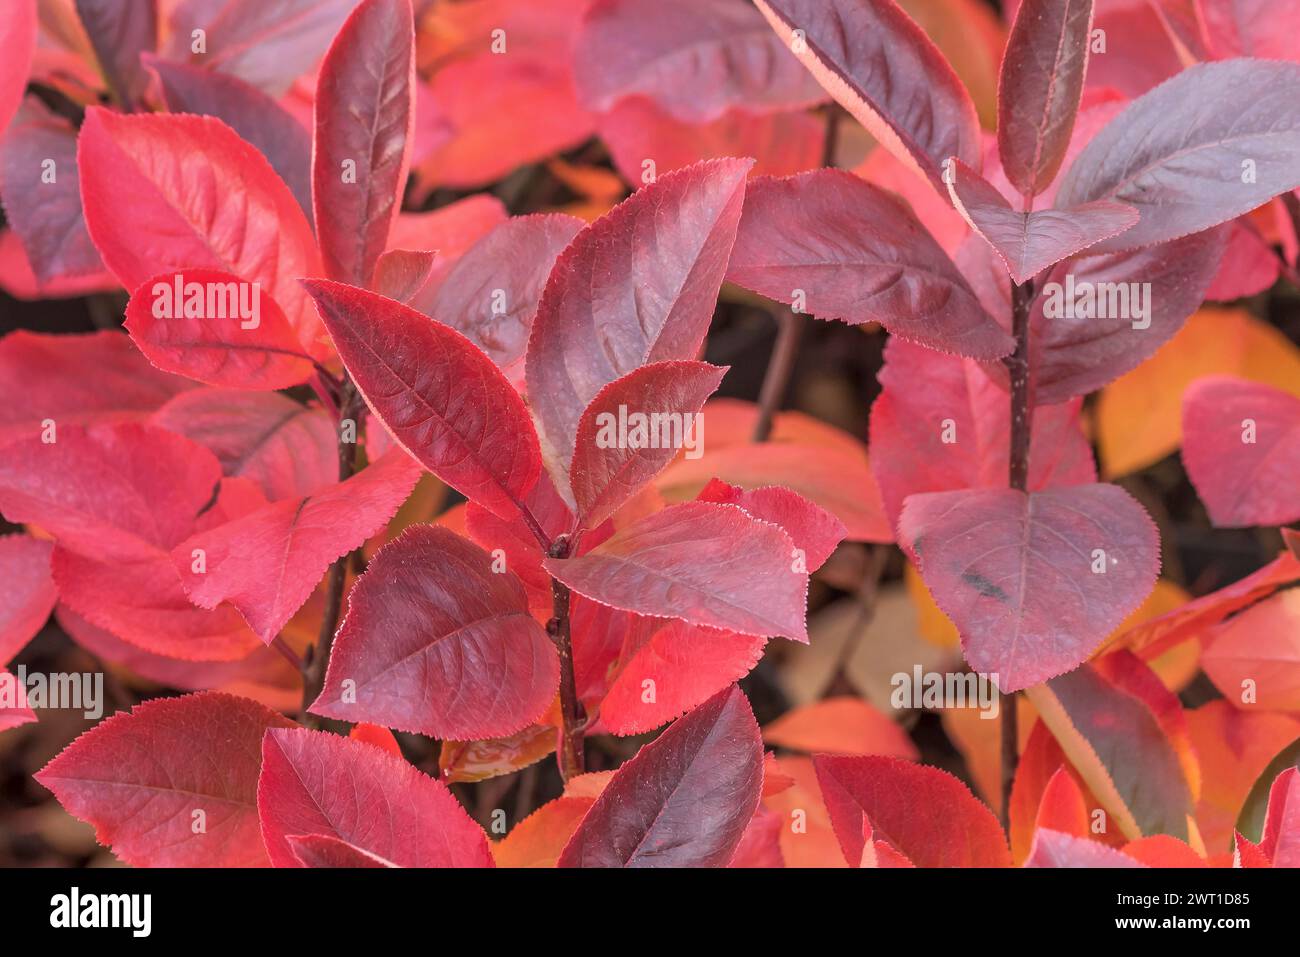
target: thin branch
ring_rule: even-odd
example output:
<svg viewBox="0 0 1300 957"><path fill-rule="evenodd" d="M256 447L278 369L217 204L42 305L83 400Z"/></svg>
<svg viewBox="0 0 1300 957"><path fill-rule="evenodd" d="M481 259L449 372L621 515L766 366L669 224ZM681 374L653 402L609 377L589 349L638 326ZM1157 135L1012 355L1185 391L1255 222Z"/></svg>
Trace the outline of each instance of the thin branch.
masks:
<svg viewBox="0 0 1300 957"><path fill-rule="evenodd" d="M325 606L318 640L315 646L309 649L304 663L303 680L302 720L308 727L341 730L346 727L345 723L332 721L310 714L308 709L322 691L333 641L338 627L342 609L342 601L350 555L343 555L332 564L328 573ZM340 403L338 457L338 476L341 483L356 473L357 457L361 437L359 427L353 435L351 443L343 440L343 426L347 419L358 420L363 405L359 393L350 380L345 378L341 387Z"/></svg>
<svg viewBox="0 0 1300 957"><path fill-rule="evenodd" d="M570 591L564 584L552 578L553 616L548 623L547 630L555 644L560 664L560 692L562 724L557 759L561 776L566 782L575 775L583 773L585 768L584 735L587 719L585 710L577 695L572 649L570 619ZM562 559L569 556L570 543L567 536L559 536L549 550L550 557Z"/></svg>
<svg viewBox="0 0 1300 957"><path fill-rule="evenodd" d="M777 313L778 331L772 355L760 390L758 414L752 437L753 442L766 442L770 436L776 411L785 398L804 326L803 318L787 308Z"/></svg>
<svg viewBox="0 0 1300 957"><path fill-rule="evenodd" d="M1032 405L1030 397L1030 316L1034 293L1033 282L1012 285L1012 330L1016 345L1013 354L1005 360L1010 379L1010 441L1008 465L1010 487L1021 492L1027 491L1032 430ZM1007 694L1000 692L1002 822L1009 827L1011 792L1018 764L1017 698L1015 693Z"/></svg>

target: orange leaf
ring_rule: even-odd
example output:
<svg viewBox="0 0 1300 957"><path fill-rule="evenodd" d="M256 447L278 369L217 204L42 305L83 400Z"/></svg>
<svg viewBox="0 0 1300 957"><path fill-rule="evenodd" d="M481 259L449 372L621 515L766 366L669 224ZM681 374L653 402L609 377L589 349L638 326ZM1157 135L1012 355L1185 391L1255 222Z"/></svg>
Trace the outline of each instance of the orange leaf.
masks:
<svg viewBox="0 0 1300 957"><path fill-rule="evenodd" d="M810 753L893 755L913 760L919 759L919 753L908 735L897 723L868 703L858 698L843 696L823 700L789 711L763 729L763 738L767 744Z"/></svg>
<svg viewBox="0 0 1300 957"><path fill-rule="evenodd" d="M1207 306L1189 318L1183 329L1151 358L1104 389L1097 407L1097 428L1103 471L1109 477L1125 474L1150 465L1178 449L1181 443L1182 392L1196 379L1209 374L1228 374L1271 385L1300 396L1300 352L1282 333L1243 310Z"/></svg>

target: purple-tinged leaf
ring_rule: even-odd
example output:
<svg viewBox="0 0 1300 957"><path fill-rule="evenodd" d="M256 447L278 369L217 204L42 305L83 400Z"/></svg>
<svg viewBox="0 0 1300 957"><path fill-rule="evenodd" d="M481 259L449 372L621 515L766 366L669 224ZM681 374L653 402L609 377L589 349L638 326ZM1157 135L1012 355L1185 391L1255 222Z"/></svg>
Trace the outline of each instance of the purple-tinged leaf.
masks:
<svg viewBox="0 0 1300 957"><path fill-rule="evenodd" d="M409 305L429 280L434 270L438 255L435 251L419 250L392 249L381 254L376 263L373 281L373 289L384 297Z"/></svg>
<svg viewBox="0 0 1300 957"><path fill-rule="evenodd" d="M359 0L228 0L222 4L206 0L184 0L173 7L167 57L236 76L274 97L284 94L300 76L312 69ZM202 52L194 49L194 30L202 30L205 42Z"/></svg>
<svg viewBox="0 0 1300 957"><path fill-rule="evenodd" d="M806 615L807 571L796 571L794 542L782 528L754 518L737 506L693 502L672 506L634 522L583 555L569 559L546 558L542 564L550 574L581 595L606 605L641 615L678 619L691 623L764 637L782 636L807 643Z"/></svg>
<svg viewBox="0 0 1300 957"><path fill-rule="evenodd" d="M598 0L588 11L574 47L575 85L586 107L598 112L609 111L622 98L639 94L658 102L671 116L696 125L714 120L736 105L755 113L807 107L825 99L821 88L751 6L731 0Z"/></svg>
<svg viewBox="0 0 1300 957"><path fill-rule="evenodd" d="M1057 403L1098 389L1139 365L1173 337L1202 302L1223 256L1229 231L1225 226L1144 249L1100 256L1088 256L1063 263L1050 272L1034 304L1031 320L1031 387L1035 403Z"/></svg>
<svg viewBox="0 0 1300 957"><path fill-rule="evenodd" d="M1009 694L1077 667L1151 591L1160 566L1160 547L1155 525L1136 501L1117 486L1095 484L1028 493L1010 489L984 489L914 495L906 499L899 522L900 543L917 564L934 600L958 627L966 660L976 672L996 675L999 689Z"/></svg>
<svg viewBox="0 0 1300 957"><path fill-rule="evenodd" d="M585 408L603 387L648 362L695 358L706 334L733 245L751 160L726 159L703 162L660 177L579 233L559 257L545 287L529 339L526 361L527 394L538 426L545 461L562 495L570 497L563 471L574 450L578 423Z"/></svg>
<svg viewBox="0 0 1300 957"><path fill-rule="evenodd" d="M341 357L368 404L398 442L423 465L468 498L507 520L520 513L523 499L538 479L541 467L537 439L522 399L487 356L460 334L403 305L370 292L330 281L312 280L303 283L314 298Z"/></svg>
<svg viewBox="0 0 1300 957"><path fill-rule="evenodd" d="M1033 843L1023 866L1031 868L1141 868L1147 866L1114 848L1095 841L1046 828L1040 828L1035 832Z"/></svg>
<svg viewBox="0 0 1300 957"><path fill-rule="evenodd" d="M758 805L763 779L763 749L759 729L745 696L733 685L681 718L619 768L567 843L558 860L559 867L722 867L731 860Z"/></svg>
<svg viewBox="0 0 1300 957"><path fill-rule="evenodd" d="M899 200L847 171L824 169L779 179L760 177L751 183L727 276L730 281L787 304L801 302L807 313L857 324L876 320L898 335L944 351L982 358L996 358L1010 353L1015 342L984 310L957 268L910 211Z"/></svg>
<svg viewBox="0 0 1300 957"><path fill-rule="evenodd" d="M154 51L157 41L158 13L156 0L75 0L75 8L93 48L101 70L117 103L129 112L137 107L148 82L148 75L141 63L141 54Z"/></svg>
<svg viewBox="0 0 1300 957"><path fill-rule="evenodd" d="M1300 399L1277 388L1228 376L1213 376L1196 380L1183 395L1183 461L1190 478L1216 527L1276 526L1290 524L1300 517Z"/></svg>
<svg viewBox="0 0 1300 957"><path fill-rule="evenodd" d="M700 411L708 397L716 390L728 369L693 361L679 360L649 364L626 375L602 389L584 412L578 430L570 477L581 527L592 530L611 516L676 457L678 452L689 447L701 451L704 434Z"/></svg>
<svg viewBox="0 0 1300 957"><path fill-rule="evenodd" d="M1023 195L1031 197L1041 192L1054 178L1064 158L1082 96L1093 7L1092 0L1023 0L1017 10L1003 57L999 78L997 143L1003 169L1012 185Z"/></svg>
<svg viewBox="0 0 1300 957"><path fill-rule="evenodd" d="M349 721L361 721L451 740L472 740L510 735L534 723L552 703L558 683L558 659L545 630L530 616L525 588L510 570L495 571L493 556L445 528L415 525L378 552L350 593L347 615L335 640L324 687L311 712Z"/></svg>
<svg viewBox="0 0 1300 957"><path fill-rule="evenodd" d="M311 194L311 136L298 120L275 100L257 88L232 75L147 56L144 63L158 76L163 97L170 112L213 116L225 122L242 138L258 149L289 188L308 218L312 217Z"/></svg>
<svg viewBox="0 0 1300 957"><path fill-rule="evenodd" d="M316 92L312 179L313 205L323 263L328 277L359 286L370 286L378 256L387 248L389 233L399 211L410 162L415 120L415 62L413 17L410 0L363 0L344 24L322 63Z"/></svg>
<svg viewBox="0 0 1300 957"><path fill-rule="evenodd" d="M443 278L427 311L432 318L459 331L486 352L513 383L522 385L524 378L524 357L530 333L546 283L557 258L585 225L580 219L562 214L542 214L511 218L494 228L466 251Z"/></svg>
<svg viewBox="0 0 1300 957"><path fill-rule="evenodd" d="M869 130L891 153L926 177L942 193L941 165L952 155L978 170L981 158L980 126L974 103L948 61L920 27L892 0L755 0L773 28L836 101Z"/></svg>
<svg viewBox="0 0 1300 957"><path fill-rule="evenodd" d="M36 279L42 284L63 277L83 276L104 271L104 265L88 233L83 216L76 157L76 132L66 120L48 111L36 100L27 101L0 142L0 193L8 223L21 240Z"/></svg>
<svg viewBox="0 0 1300 957"><path fill-rule="evenodd" d="M1130 228L1139 221L1135 208L1107 200L1102 200L1067 209L1051 209L1017 213L997 189L963 164L955 161L947 188L954 205L972 228L992 246L1016 283L1024 283L1045 269Z"/></svg>
<svg viewBox="0 0 1300 957"><path fill-rule="evenodd" d="M1240 59L1192 66L1134 101L1093 139L1068 169L1055 200L1059 210L1106 198L1136 207L1142 217L1135 227L1093 248L1097 252L1113 252L1166 242L1223 223L1257 207L1273 197L1300 185L1300 63Z"/></svg>

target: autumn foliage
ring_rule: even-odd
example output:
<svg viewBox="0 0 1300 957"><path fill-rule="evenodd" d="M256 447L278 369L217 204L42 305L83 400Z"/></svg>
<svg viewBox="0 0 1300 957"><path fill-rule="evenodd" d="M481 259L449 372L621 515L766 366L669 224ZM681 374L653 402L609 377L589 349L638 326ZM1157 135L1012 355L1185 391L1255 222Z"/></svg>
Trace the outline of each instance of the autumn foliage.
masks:
<svg viewBox="0 0 1300 957"><path fill-rule="evenodd" d="M1228 1L1023 0L1000 9L972 0L222 0L12 0L0 21L0 285L15 316L72 307L95 319L75 333L7 319L0 350L0 692L0 764L24 767L15 805L55 800L120 861L137 866L414 867L1300 867L1300 547L1288 526L1300 518L1300 353L1294 344L1300 173L1300 24L1287 4L1242 13ZM86 724L48 718L30 675L67 665L110 676L108 716ZM846 400L830 372L795 357L833 334L835 361L868 363L865 391ZM780 329L771 359L742 347L771 315ZM795 380L808 411L782 409Z"/></svg>

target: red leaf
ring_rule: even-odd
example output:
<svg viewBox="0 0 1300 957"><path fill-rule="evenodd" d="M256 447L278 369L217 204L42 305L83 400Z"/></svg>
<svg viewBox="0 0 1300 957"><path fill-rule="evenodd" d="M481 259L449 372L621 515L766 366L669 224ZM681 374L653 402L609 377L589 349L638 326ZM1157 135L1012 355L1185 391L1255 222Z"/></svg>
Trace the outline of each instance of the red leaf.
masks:
<svg viewBox="0 0 1300 957"><path fill-rule="evenodd" d="M292 192L306 216L311 217L311 136L298 120L274 99L235 76L147 56L145 63L159 78L162 95L170 112L213 116L227 124L241 137L260 151Z"/></svg>
<svg viewBox="0 0 1300 957"><path fill-rule="evenodd" d="M27 706L26 692L15 676L0 666L0 732L38 721L35 712Z"/></svg>
<svg viewBox="0 0 1300 957"><path fill-rule="evenodd" d="M550 574L578 593L602 603L638 614L674 618L690 623L766 637L783 636L807 643L805 615L808 575L792 568L793 543L782 529L751 517L739 507L698 502L673 506L631 524L585 554L569 559L547 558L543 564Z"/></svg>
<svg viewBox="0 0 1300 957"><path fill-rule="evenodd" d="M281 500L191 537L172 550L172 557L190 599L202 608L214 608L227 601L237 608L264 643L270 644L312 593L329 566L383 528L411 492L420 474L417 465L398 449L350 478L304 498ZM202 570L195 570L201 555Z"/></svg>
<svg viewBox="0 0 1300 957"><path fill-rule="evenodd" d="M825 99L818 85L752 7L729 0L601 0L590 7L574 47L575 83L580 96L590 109L604 112L621 99L639 93L658 102L671 116L692 124L716 119L732 106L744 106L753 113L805 107Z"/></svg>
<svg viewBox="0 0 1300 957"><path fill-rule="evenodd" d="M21 534L0 536L0 646L0 665L7 663L22 650L44 625L57 600L57 594L50 570L51 543Z"/></svg>
<svg viewBox="0 0 1300 957"><path fill-rule="evenodd" d="M1032 198L1054 179L1064 158L1080 103L1087 64L1093 0L1023 0L1016 12L1001 65L999 81L997 142L1002 164L1008 178L1021 194Z"/></svg>
<svg viewBox="0 0 1300 957"><path fill-rule="evenodd" d="M558 256L584 226L583 221L560 213L515 217L496 226L461 255L442 280L426 311L436 320L457 330L481 348L513 383L522 385L524 374L523 362L529 335L547 279Z"/></svg>
<svg viewBox="0 0 1300 957"><path fill-rule="evenodd" d="M490 52L490 41L485 39L479 53L443 65L419 91L415 159L417 176L424 188L477 189L500 180L516 168L581 145L594 131L595 118L579 104L573 85L569 37L550 38L536 45L508 32L509 56ZM563 19L553 4L545 8L563 28Z"/></svg>
<svg viewBox="0 0 1300 957"><path fill-rule="evenodd" d="M1065 209L1016 212L998 190L962 163L954 162L948 190L954 204L972 228L992 246L1016 283L1025 283L1045 269L1133 226L1138 220L1137 210L1119 203L1103 200Z"/></svg>
<svg viewBox="0 0 1300 957"><path fill-rule="evenodd" d="M536 437L522 399L491 361L462 335L405 306L369 292L333 282L312 280L305 282L352 377L368 403L399 444L434 474L469 498L503 518L511 518L522 510L521 501L538 479L541 466Z"/></svg>
<svg viewBox="0 0 1300 957"><path fill-rule="evenodd" d="M0 131L5 130L20 104L26 87L33 54L36 45L38 26L36 0L15 0L0 20Z"/></svg>
<svg viewBox="0 0 1300 957"><path fill-rule="evenodd" d="M1057 209L1108 198L1137 208L1142 218L1132 229L1094 247L1096 252L1111 252L1162 243L1226 222L1300 185L1294 157L1300 146L1300 65L1274 61L1239 60L1194 65L1133 102L1092 140L1067 171L1056 198Z"/></svg>
<svg viewBox="0 0 1300 957"><path fill-rule="evenodd" d="M1264 830L1259 848L1269 859L1274 867L1300 868L1300 770L1291 766L1279 774L1270 787Z"/></svg>
<svg viewBox="0 0 1300 957"><path fill-rule="evenodd" d="M374 291L383 296L409 305L433 274L437 260L437 252L393 249L381 254L376 263L373 284Z"/></svg>
<svg viewBox="0 0 1300 957"><path fill-rule="evenodd" d="M311 495L337 482L338 462L336 427L331 419L319 406L305 406L282 394L271 392L258 393L202 387L177 396L157 410L150 422L205 446L217 456L225 476L244 478L255 482L269 501Z"/></svg>
<svg viewBox="0 0 1300 957"><path fill-rule="evenodd" d="M357 286L368 286L399 209L409 167L415 120L415 62L413 17L410 0L363 0L344 23L321 64L316 93L313 168L313 206L323 262L328 276Z"/></svg>
<svg viewBox="0 0 1300 957"><path fill-rule="evenodd" d="M140 62L140 53L153 51L157 42L157 0L75 0L75 8L92 46L100 68L117 103L128 111L135 108L143 94L149 77Z"/></svg>
<svg viewBox="0 0 1300 957"><path fill-rule="evenodd" d="M873 836L907 857L917 867L1008 867L1012 863L1004 835L992 813L958 779L941 770L885 756L815 756L817 776L836 835L850 867L859 865L865 848L864 825L868 825ZM943 808L943 814L918 813L918 808Z"/></svg>
<svg viewBox="0 0 1300 957"><path fill-rule="evenodd" d="M293 82L315 65L358 0L275 0L229 0L222 4L186 3L175 6L172 16L168 55L175 60L187 60L210 69L233 75L276 97L286 92ZM202 29L207 40L202 53L191 51L193 30Z"/></svg>
<svg viewBox="0 0 1300 957"><path fill-rule="evenodd" d="M1123 853L1098 842L1043 828L1036 832L1033 845L1024 866L1036 868L1141 868L1145 865Z"/></svg>
<svg viewBox="0 0 1300 957"><path fill-rule="evenodd" d="M392 732L388 728L364 722L355 725L348 734L350 738L368 743L380 748L397 757L403 757L400 746Z"/></svg>
<svg viewBox="0 0 1300 957"><path fill-rule="evenodd" d="M926 34L893 0L755 0L773 28L825 88L854 117L884 146L928 179L943 193L940 171L943 162L953 155L977 170L980 162L980 127L974 104L950 64Z"/></svg>
<svg viewBox="0 0 1300 957"><path fill-rule="evenodd" d="M1293 2L1263 3L1256 0L1199 0L1195 8L1204 25L1205 38L1215 59L1242 56L1266 59L1298 59L1295 45L1291 40L1300 24L1300 11Z"/></svg>
<svg viewBox="0 0 1300 957"><path fill-rule="evenodd" d="M293 836L320 835L350 844L361 851L403 867L493 867L487 837L442 783L425 775L406 762L366 744L329 733L296 729L268 731L262 742L262 772L257 787L257 805L266 847L273 864L278 867L302 866L288 839Z"/></svg>
<svg viewBox="0 0 1300 957"><path fill-rule="evenodd" d="M846 171L823 169L781 179L758 178L752 183L726 278L763 295L790 304L800 300L803 309L822 318L839 319L854 325L875 320L897 335L946 351L990 359L1008 354L1014 345L1010 337L986 314L958 269L904 205L893 197Z"/></svg>
<svg viewBox="0 0 1300 957"><path fill-rule="evenodd" d="M643 627L628 627L615 673L599 706L601 725L614 735L644 734L684 714L748 674L759 661L768 639L670 621L666 624L652 620Z"/></svg>
<svg viewBox="0 0 1300 957"><path fill-rule="evenodd" d="M717 119L701 125L675 120L649 99L635 95L621 100L599 119L599 135L609 149L614 166L629 183L638 186L651 179L646 161L652 157L656 176L708 159L731 156L750 156L757 160L749 175L785 176L819 167L826 137L825 118L803 111L755 114L739 108L730 110Z"/></svg>
<svg viewBox="0 0 1300 957"><path fill-rule="evenodd" d="M36 280L43 284L65 277L79 277L104 272L104 265L87 231L83 214L76 159L77 133L67 120L50 112L37 100L27 101L14 122L0 141L0 185L7 222L20 238ZM47 169L53 170L55 178L50 182L45 175Z"/></svg>
<svg viewBox="0 0 1300 957"><path fill-rule="evenodd" d="M199 445L159 429L133 424L82 427L68 426L59 429L56 442L46 443L35 437L8 444L0 461L0 508L11 523L34 523L56 537L63 546L100 559L133 560L152 558L175 545L190 533L196 516L212 496L221 471L215 458Z"/></svg>
<svg viewBox="0 0 1300 957"><path fill-rule="evenodd" d="M527 389L549 470L567 499L563 465L572 458L580 416L602 387L649 362L696 358L712 316L739 220L749 160L716 160L664 175L581 232L559 257L547 283L530 336L526 362Z"/></svg>
<svg viewBox="0 0 1300 957"><path fill-rule="evenodd" d="M1255 844L1237 832L1234 835L1234 867L1241 868L1272 868L1272 863L1256 843Z"/></svg>
<svg viewBox="0 0 1300 957"><path fill-rule="evenodd" d="M750 822L735 853L727 867L732 868L783 868L785 864L780 846L780 839L785 823L782 816L760 805Z"/></svg>
<svg viewBox="0 0 1300 957"><path fill-rule="evenodd" d="M798 493L784 487L769 486L746 490L714 478L699 494L698 501L737 505L755 518L778 525L788 533L797 548L804 552L807 569L810 573L820 568L847 534L845 526L833 515Z"/></svg>
<svg viewBox="0 0 1300 957"><path fill-rule="evenodd" d="M94 825L98 842L110 846L119 859L130 865L171 867L266 866L269 862L258 831L257 792L261 741L267 730L293 728L293 723L255 702L220 693L206 692L177 698L155 699L111 716L78 738L40 771L35 778L52 792L69 813ZM204 830L194 828L201 818Z"/></svg>
<svg viewBox="0 0 1300 957"><path fill-rule="evenodd" d="M1296 469L1300 467L1300 399L1280 389L1230 376L1210 376L1195 381L1183 395L1183 463L1214 524L1220 527L1271 526L1288 524L1300 517L1300 497L1295 482Z"/></svg>
<svg viewBox="0 0 1300 957"><path fill-rule="evenodd" d="M288 835L287 842L299 866L310 868L392 868L396 865L338 838L319 834L305 835Z"/></svg>
<svg viewBox="0 0 1300 957"><path fill-rule="evenodd" d="M758 805L763 775L763 753L758 727L745 696L733 685L676 722L617 770L557 860L560 867L721 867L731 860Z"/></svg>
<svg viewBox="0 0 1300 957"><path fill-rule="evenodd" d="M77 155L86 225L107 266L128 289L135 289L154 276L175 271L211 269L234 274L244 281L255 282L285 311L304 349L318 355L319 324L296 279L319 272L314 236L299 205L262 155L218 119L185 115L119 115L91 107L81 130Z"/></svg>
<svg viewBox="0 0 1300 957"><path fill-rule="evenodd" d="M883 390L872 406L870 421L871 465L892 525L896 526L906 498L911 494L979 488L1007 488L1010 435L1010 403L1006 395L977 362L936 353L893 338L885 345L884 366L877 375ZM1084 484L1097 480L1092 451L1079 425L1080 401L1034 408L1027 486L1032 492L1054 486Z"/></svg>
<svg viewBox="0 0 1300 957"><path fill-rule="evenodd" d="M583 413L578 426L570 477L581 529L594 529L610 517L685 448L687 456L699 457L704 437L700 408L719 385L727 370L707 363L681 360L644 365L602 388Z"/></svg>
<svg viewBox="0 0 1300 957"><path fill-rule="evenodd" d="M1071 772L1062 766L1057 768L1044 789L1035 820L1035 830L1048 829L1081 838L1088 838L1091 823L1084 794Z"/></svg>
<svg viewBox="0 0 1300 957"><path fill-rule="evenodd" d="M176 394L194 388L193 382L157 370L142 356L127 336L111 330L81 335L45 335L19 330L0 339L0 442L40 435L50 419L59 429L69 425L143 420Z"/></svg>
<svg viewBox="0 0 1300 957"><path fill-rule="evenodd" d="M221 470L214 456L201 446L157 428L124 424L62 428L55 443L46 444L35 438L11 443L0 466L0 506L11 521L35 523L59 539L50 564L63 601L93 623L122 639L156 653L191 659L233 659L245 657L257 643L231 608L201 612L188 601L168 552L194 531L196 517L212 498Z"/></svg>
<svg viewBox="0 0 1300 957"><path fill-rule="evenodd" d="M1080 664L1150 592L1160 567L1160 546L1155 526L1138 503L1117 486L1094 484L1026 494L1012 489L973 490L913 495L905 503L899 522L900 543L913 556L933 597L959 629L966 659L975 671L995 675L1002 692L1016 691L1058 675Z"/></svg>
<svg viewBox="0 0 1300 957"><path fill-rule="evenodd" d="M254 283L251 287L233 274L207 269L190 269L151 278L135 290L127 306L125 326L139 348L158 368L213 385L252 390L273 390L302 384L313 372L310 358L304 353L294 331L279 306Z"/></svg>
<svg viewBox="0 0 1300 957"><path fill-rule="evenodd" d="M432 526L415 526L377 553L351 593L347 615L335 641L324 688L311 710L315 713L350 721L361 720L440 738L466 740L507 735L527 727L544 713L556 693L559 666L551 640L529 613L525 591L513 572L496 570L493 557L448 530Z"/></svg>

